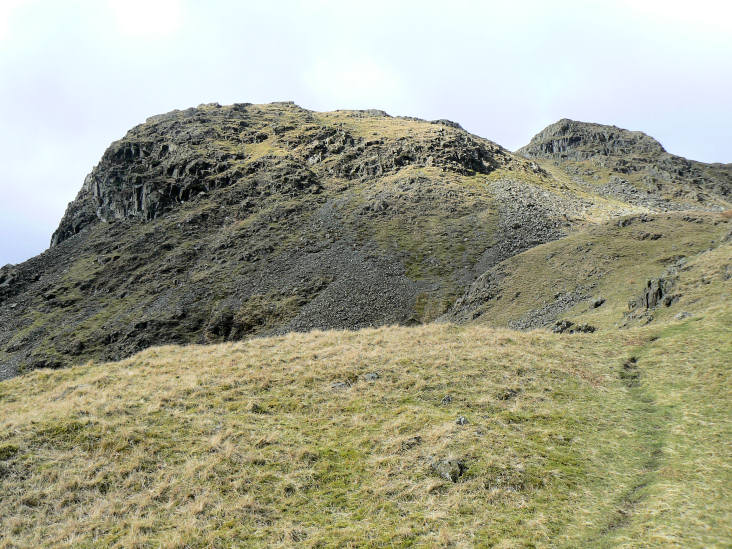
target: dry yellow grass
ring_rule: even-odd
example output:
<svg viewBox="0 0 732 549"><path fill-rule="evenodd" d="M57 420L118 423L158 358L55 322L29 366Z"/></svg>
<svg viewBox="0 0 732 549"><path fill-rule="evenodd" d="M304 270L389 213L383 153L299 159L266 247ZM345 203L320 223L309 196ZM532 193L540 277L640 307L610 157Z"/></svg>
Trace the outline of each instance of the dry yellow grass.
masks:
<svg viewBox="0 0 732 549"><path fill-rule="evenodd" d="M729 410L730 314L722 306L700 321L603 334L560 336L541 332L521 333L479 326L434 325L297 334L224 345L153 348L120 363L86 365L60 371L40 371L0 384L0 547L60 546L71 547L377 546L534 547L624 545L631 547L705 547L729 544ZM432 458L463 458L468 470L455 484L439 477L429 468ZM631 387L620 373L629 356L639 357L640 383ZM466 416L468 425L456 425L456 417Z"/></svg>

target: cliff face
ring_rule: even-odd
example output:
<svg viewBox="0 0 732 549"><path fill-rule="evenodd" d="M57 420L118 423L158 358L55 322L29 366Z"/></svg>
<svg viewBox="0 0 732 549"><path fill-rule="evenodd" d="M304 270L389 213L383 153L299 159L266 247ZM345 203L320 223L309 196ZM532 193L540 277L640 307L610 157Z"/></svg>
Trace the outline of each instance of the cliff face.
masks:
<svg viewBox="0 0 732 549"><path fill-rule="evenodd" d="M563 121L540 133L519 155L464 131L457 123L390 116L381 111L311 112L290 103L209 105L152 117L109 147L72 202L53 236L51 249L27 262L0 270L0 377L41 366L58 367L92 358L117 359L154 344L226 341L296 330L426 322L442 316L475 279L505 260L537 245L564 237L579 226L620 215L674 209L727 209L729 167L702 165L667 155L659 144L640 133ZM645 186L645 176L657 178L663 187ZM677 161L691 168L683 173L670 171Z"/></svg>

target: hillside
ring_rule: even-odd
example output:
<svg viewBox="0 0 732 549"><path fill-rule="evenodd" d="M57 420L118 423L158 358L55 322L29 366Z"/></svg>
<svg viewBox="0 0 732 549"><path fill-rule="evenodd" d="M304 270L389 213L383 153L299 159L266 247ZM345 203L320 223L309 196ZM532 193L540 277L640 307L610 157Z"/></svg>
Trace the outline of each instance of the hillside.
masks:
<svg viewBox="0 0 732 549"><path fill-rule="evenodd" d="M152 117L109 147L58 225L49 250L21 264L0 268L0 379L37 368L67 366L89 360L119 360L149 346L170 343L213 343L297 331L430 322L446 314L458 319L455 302L480 276L520 253L621 216L681 210L728 210L731 166L700 164L666 154L658 143L642 134L604 126L564 121L549 127L517 154L465 131L453 122L392 117L380 111L311 112L290 103L209 105Z"/></svg>
<svg viewBox="0 0 732 549"><path fill-rule="evenodd" d="M157 347L118 363L89 364L56 371L41 370L0 383L0 532L0 547L212 547L238 545L258 547L428 546L565 547L725 547L732 541L730 485L731 317L729 308L719 303L692 318L602 333L565 335L446 324L297 334L209 346Z"/></svg>
<svg viewBox="0 0 732 549"><path fill-rule="evenodd" d="M703 548L732 546L732 422L732 202L732 165L704 164L671 155L651 136L610 126L563 120L546 128L515 154L450 122L390 116L381 111L311 112L290 103L207 105L152 117L110 146L70 204L45 253L0 271L0 547L548 547Z"/></svg>
<svg viewBox="0 0 732 549"><path fill-rule="evenodd" d="M682 213L630 215L578 231L562 239L533 248L498 264L481 275L443 318L455 322L473 321L520 329L552 327L558 319L603 330L669 320L676 316L686 317L715 303L724 303L730 298L727 285L711 286L710 281L727 282L732 274L732 213ZM654 303L638 302L651 285L659 292ZM688 290L697 286L704 288L703 292Z"/></svg>

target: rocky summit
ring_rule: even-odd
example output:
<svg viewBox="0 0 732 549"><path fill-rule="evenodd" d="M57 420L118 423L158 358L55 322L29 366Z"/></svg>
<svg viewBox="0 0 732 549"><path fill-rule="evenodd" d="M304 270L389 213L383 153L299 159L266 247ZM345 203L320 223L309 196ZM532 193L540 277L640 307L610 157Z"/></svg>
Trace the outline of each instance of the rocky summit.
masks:
<svg viewBox="0 0 732 549"><path fill-rule="evenodd" d="M612 294L606 274L626 272L617 257L642 257L658 277L674 262L724 242L732 183L732 165L704 164L671 155L650 136L609 126L562 120L546 128L516 153L466 131L454 122L389 116L381 110L313 112L291 103L208 105L151 117L108 148L65 213L47 251L23 263L0 268L0 380L36 368L57 368L90 360L119 360L152 345L221 342L295 331L425 323L436 319L481 322L521 328L553 326L560 316L601 290ZM588 275L578 279L576 258L621 230L632 252L607 251L585 265ZM539 280L532 253L554 254L558 273L571 273L572 282ZM696 237L687 250L678 250L670 237L690 226ZM641 292L647 280L639 280L628 291ZM608 325L625 317L618 311Z"/></svg>
<svg viewBox="0 0 732 549"><path fill-rule="evenodd" d="M728 201L732 187L732 170L730 165L701 163L667 153L661 144L650 136L638 131L630 131L612 126L586 123L563 119L545 128L516 153L528 158L552 160L578 182L588 181L595 184L587 190L608 197L613 197L623 201L656 209L708 209L707 200L715 205L715 199L721 197Z"/></svg>

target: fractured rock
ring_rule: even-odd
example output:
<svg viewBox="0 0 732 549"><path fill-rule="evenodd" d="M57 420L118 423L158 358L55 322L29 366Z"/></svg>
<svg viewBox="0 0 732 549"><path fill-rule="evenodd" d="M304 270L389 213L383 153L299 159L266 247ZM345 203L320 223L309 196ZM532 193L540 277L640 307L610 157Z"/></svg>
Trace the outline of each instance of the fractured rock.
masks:
<svg viewBox="0 0 732 549"><path fill-rule="evenodd" d="M647 281L646 285L642 293L637 297L629 301L628 308L632 311L640 309L650 310L656 308L662 303L666 306L670 306L678 299L679 295L671 295L670 292L674 284L673 280L662 278L655 278Z"/></svg>

